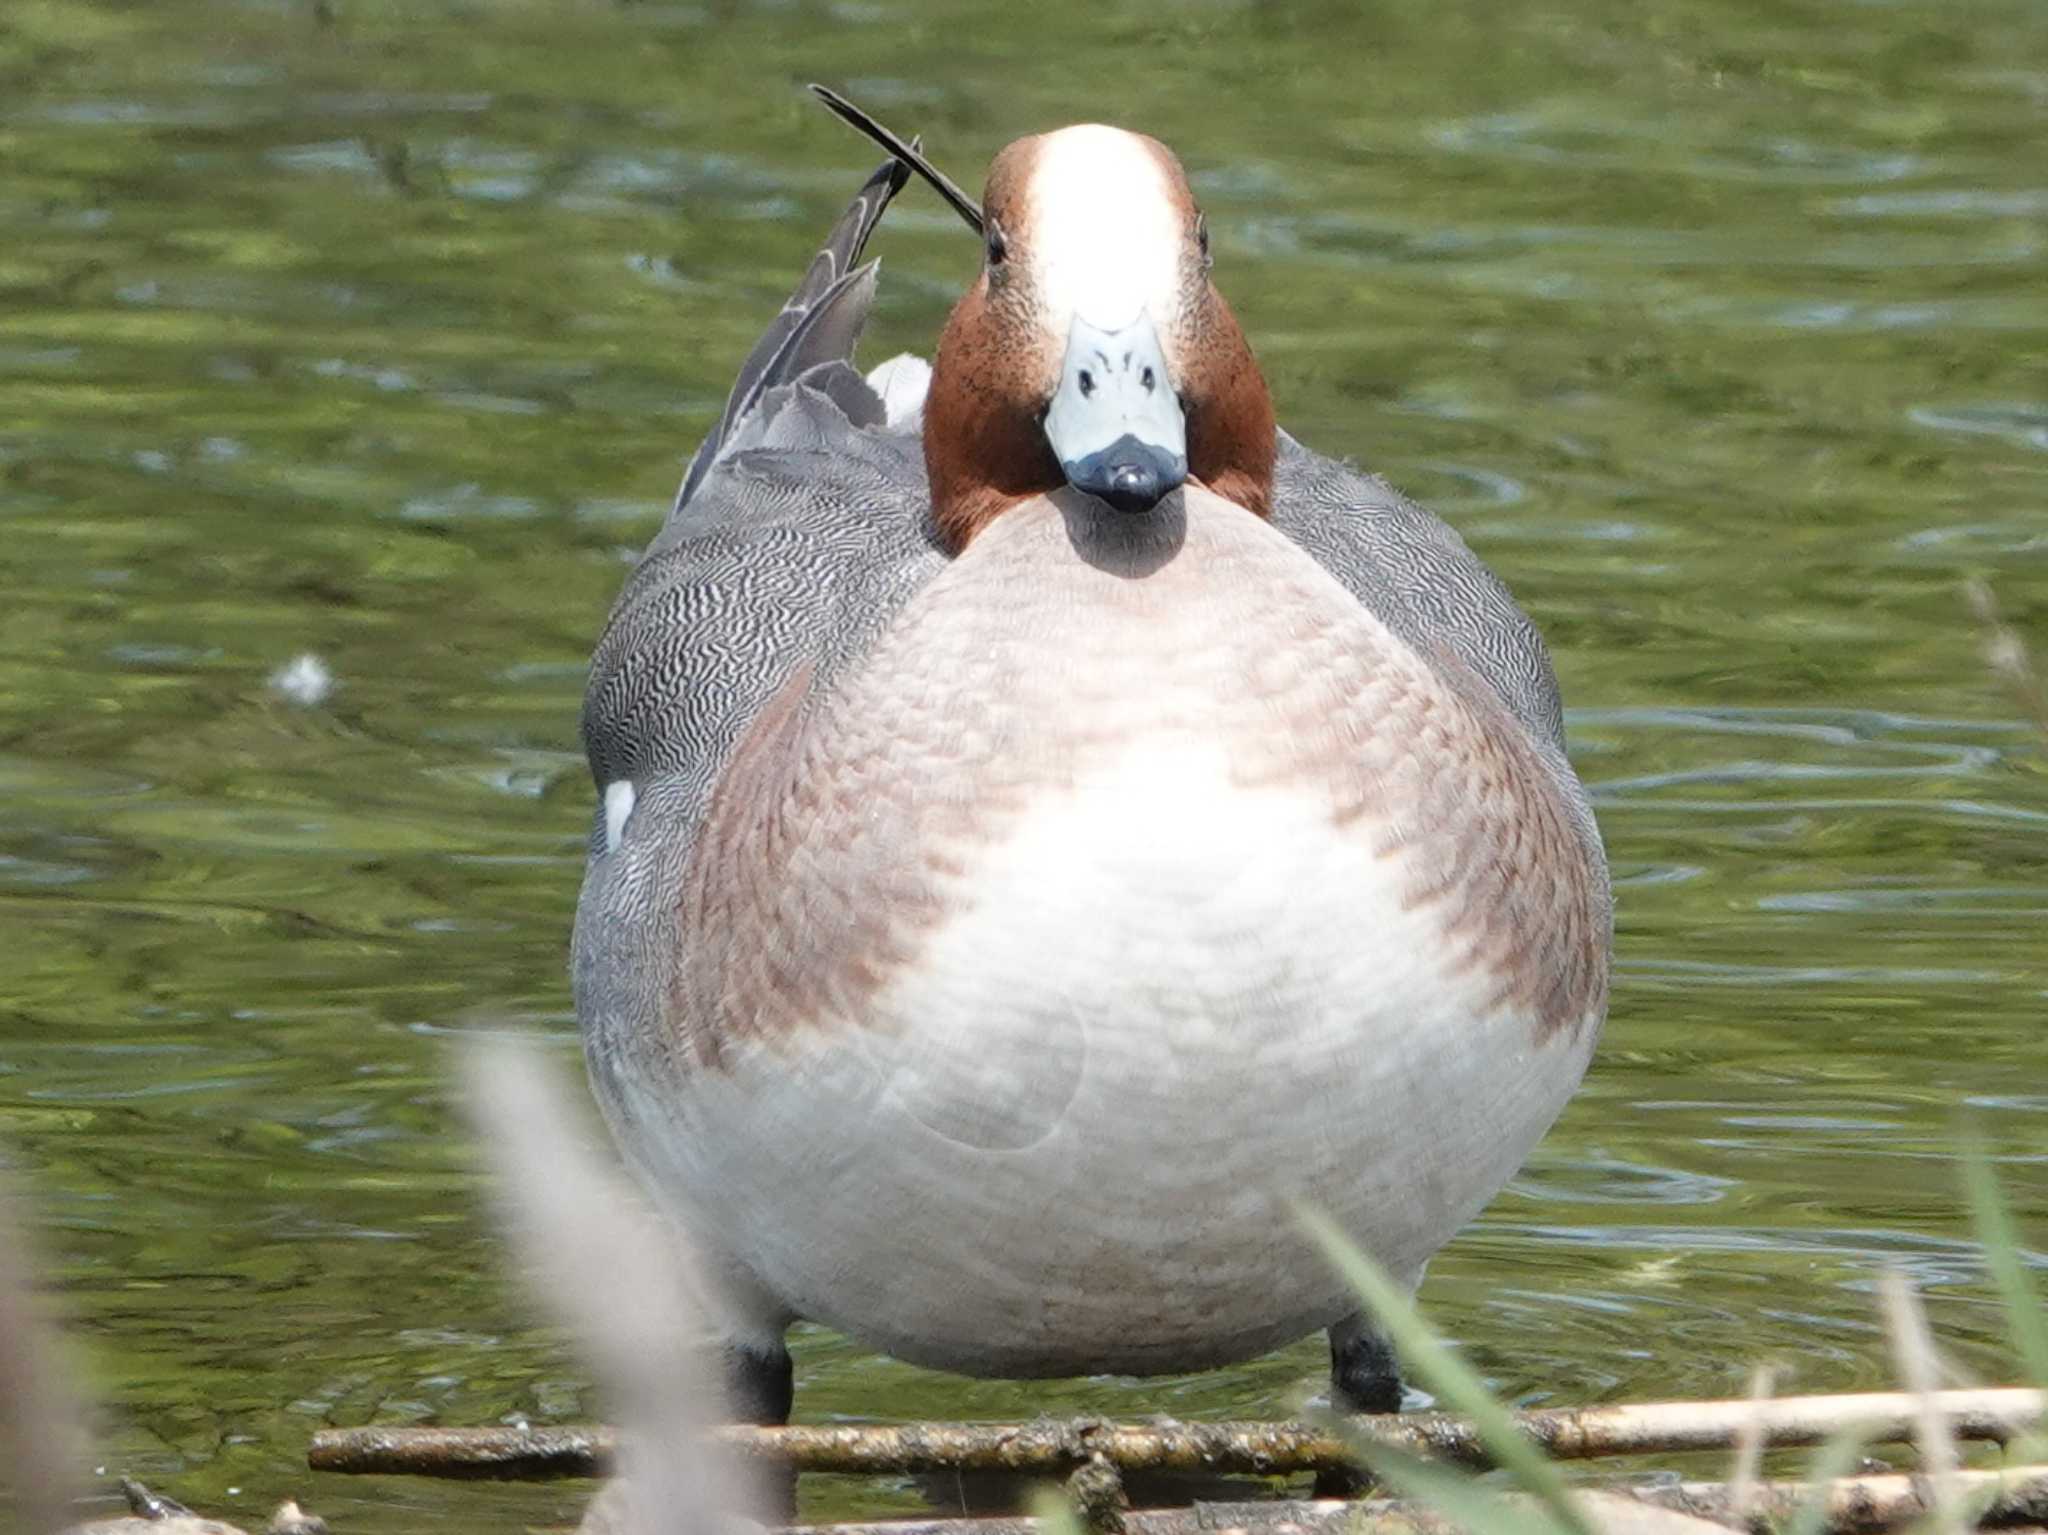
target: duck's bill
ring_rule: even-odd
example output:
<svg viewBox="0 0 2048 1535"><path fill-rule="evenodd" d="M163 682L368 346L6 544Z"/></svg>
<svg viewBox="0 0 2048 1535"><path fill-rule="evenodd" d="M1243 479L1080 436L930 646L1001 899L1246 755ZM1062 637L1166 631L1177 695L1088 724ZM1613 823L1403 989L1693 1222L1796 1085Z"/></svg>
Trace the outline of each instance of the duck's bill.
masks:
<svg viewBox="0 0 2048 1535"><path fill-rule="evenodd" d="M1071 324L1060 378L1045 419L1045 432L1069 484L1124 512L1146 512L1185 481L1187 472L1185 420L1157 332L1143 312L1133 322L1116 329L1100 329L1077 315Z"/></svg>

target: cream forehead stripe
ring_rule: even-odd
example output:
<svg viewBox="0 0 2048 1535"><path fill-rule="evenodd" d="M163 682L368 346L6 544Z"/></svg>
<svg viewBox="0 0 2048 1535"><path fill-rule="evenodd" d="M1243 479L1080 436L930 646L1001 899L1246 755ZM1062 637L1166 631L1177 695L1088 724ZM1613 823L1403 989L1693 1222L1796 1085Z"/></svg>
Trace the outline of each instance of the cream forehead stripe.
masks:
<svg viewBox="0 0 2048 1535"><path fill-rule="evenodd" d="M1024 236L1038 290L1054 325L1062 331L1076 313L1102 329L1120 329L1145 309L1157 323L1165 324L1178 307L1182 245L1187 236L1182 212L1162 165L1145 141L1123 130L1083 124L1046 135L1032 169L1027 192L1029 230Z"/></svg>

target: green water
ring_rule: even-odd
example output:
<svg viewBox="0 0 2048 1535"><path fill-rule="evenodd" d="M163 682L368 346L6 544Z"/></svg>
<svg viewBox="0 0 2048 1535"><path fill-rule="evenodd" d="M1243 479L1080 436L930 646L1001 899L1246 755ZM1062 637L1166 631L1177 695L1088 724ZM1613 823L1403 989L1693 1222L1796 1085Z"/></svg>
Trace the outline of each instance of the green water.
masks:
<svg viewBox="0 0 2048 1535"><path fill-rule="evenodd" d="M873 156L796 89L831 79L927 143L967 183L1006 137L1085 117L1147 128L1180 148L1210 214L1218 268L1298 436L1368 463L1442 511L1510 582L1550 637L1618 879L1620 969L1607 1036L1587 1086L1521 1179L1434 1265L1425 1304L1515 1399L1573 1402L1738 1391L1759 1356L1784 1361L1786 1388L1871 1387L1889 1375L1870 1288L1886 1259L1918 1276L1954 1358L1987 1380L2013 1373L1955 1195L1952 1127L1967 1105L1995 1139L2031 1244L2048 1249L2048 768L2015 703L1985 671L1958 583L1982 574L2039 645L2048 639L2048 11L2033 0L1974 3L1229 4L577 3L225 0L0 0L0 1130L39 1198L52 1268L108 1419L106 1460L234 1517L296 1490L349 1533L567 1517L583 1491L314 1481L300 1457L320 1424L583 1419L600 1404L505 1274L446 1083L450 1036L477 1026L541 1030L576 1069L564 960L591 797L574 733L584 658L632 551L649 536L738 359ZM1278 1414L1320 1385L1318 1344L1210 1376L1018 1386L922 1374L815 1333L799 1346L801 1415ZM931 196L913 189L883 228L884 288L869 355L928 345L977 251ZM265 680L307 650L339 679L325 706L291 706ZM914 1488L823 1486L808 1512L917 1508Z"/></svg>

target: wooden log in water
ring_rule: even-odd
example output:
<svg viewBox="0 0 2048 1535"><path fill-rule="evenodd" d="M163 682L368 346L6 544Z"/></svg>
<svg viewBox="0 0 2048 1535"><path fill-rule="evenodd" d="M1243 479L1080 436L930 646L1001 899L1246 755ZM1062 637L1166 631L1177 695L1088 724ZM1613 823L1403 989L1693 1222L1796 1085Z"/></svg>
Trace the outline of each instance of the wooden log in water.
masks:
<svg viewBox="0 0 2048 1535"><path fill-rule="evenodd" d="M1327 1427L1302 1423L1113 1423L1090 1420L1050 1420L1024 1424L962 1424L730 1426L715 1431L720 1442L743 1457L812 1472L879 1474L974 1470L1065 1474L1099 1454L1120 1471L1198 1471L1227 1474L1275 1475L1338 1469L1354 1461L1344 1440ZM1514 1414L1523 1432L1553 1458L1566 1459L1726 1450L1758 1423L1766 1449L1813 1445L1854 1424L1874 1443L1910 1441L1918 1423L1919 1399L1906 1392L1748 1400L1622 1404L1581 1409L1531 1409ZM309 1451L309 1466L321 1471L515 1479L600 1475L610 1470L614 1436L605 1428L367 1428L318 1430ZM1448 1414L1420 1413L1352 1419L1353 1431L1410 1452L1472 1467L1492 1463L1468 1421ZM2045 1394L2023 1388L1938 1392L1937 1402L1958 1438L2006 1442L2040 1423Z"/></svg>
<svg viewBox="0 0 2048 1535"><path fill-rule="evenodd" d="M1456 1527L1401 1500L1319 1500L1200 1504L1194 1508L1126 1511L1122 1517L1128 1535L1421 1535L1447 1535ZM1746 1522L1735 1519L1732 1482L1695 1482L1583 1495L1594 1528L1606 1535L1661 1535L1667 1531L1747 1528L1759 1532L1780 1528L1813 1494L1806 1483L1766 1481L1749 1485ZM1827 1535L1873 1535L1925 1517L1934 1507L1927 1478L1887 1474L1849 1477L1826 1484ZM1957 1472L1958 1490L1965 1499L1984 1498L1983 1527L2011 1530L2038 1529L2048 1518L2048 1465L2000 1471ZM1042 1535L1035 1521L1024 1516L791 1526L778 1535ZM1527 1495L1508 1493L1505 1501L1535 1510Z"/></svg>
<svg viewBox="0 0 2048 1535"><path fill-rule="evenodd" d="M1241 1503L1204 1503L1189 1509L1126 1511L1120 1516L1127 1535L1465 1535L1463 1528L1411 1504L1388 1500L1315 1500L1309 1501ZM1617 1493L1586 1493L1580 1504L1598 1535L1728 1535L1728 1527ZM1036 1521L1026 1516L894 1521L785 1527L772 1535L1044 1535ZM1536 1505L1524 1495L1508 1494L1503 1499L1510 1507L1535 1515Z"/></svg>
<svg viewBox="0 0 2048 1535"><path fill-rule="evenodd" d="M416 1475L455 1479L532 1480L610 1475L614 1468L615 1434L609 1426L455 1428L368 1426L356 1428L316 1430L307 1453L311 1470L344 1473Z"/></svg>
<svg viewBox="0 0 2048 1535"><path fill-rule="evenodd" d="M1932 1479L1921 1475L1877 1474L1842 1478L1826 1485L1827 1529L1832 1535L1889 1530L1932 1514L1937 1505ZM1983 1500L1977 1523L1989 1529L2048 1523L2048 1466L2035 1465L2004 1470L1961 1470L1950 1473L1957 1496L1966 1507ZM1729 1483L1689 1482L1674 1487L1637 1489L1631 1495L1670 1509L1721 1522L1737 1523ZM1779 1530L1813 1494L1807 1483L1766 1481L1751 1488L1746 1506L1748 1527L1757 1531Z"/></svg>

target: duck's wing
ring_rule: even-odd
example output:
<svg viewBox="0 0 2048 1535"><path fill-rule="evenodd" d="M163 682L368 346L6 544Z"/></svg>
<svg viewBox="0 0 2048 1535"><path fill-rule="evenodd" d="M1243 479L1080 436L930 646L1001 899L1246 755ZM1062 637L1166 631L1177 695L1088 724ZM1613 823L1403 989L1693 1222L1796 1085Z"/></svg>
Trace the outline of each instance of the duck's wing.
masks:
<svg viewBox="0 0 2048 1535"><path fill-rule="evenodd" d="M1515 718L1547 752L1564 753L1561 698L1549 655L1538 631L1504 586L1448 524L1396 491L1382 479L1315 453L1281 432L1272 520L1403 640L1427 657L1448 655L1490 686Z"/></svg>
<svg viewBox="0 0 2048 1535"><path fill-rule="evenodd" d="M1423 657L1450 688L1493 714L1503 727L1519 724L1560 795L1605 905L1606 862L1590 801L1567 756L1560 691L1544 641L1503 585L1450 526L1373 476L1308 450L1282 431L1280 437L1272 520L1397 636Z"/></svg>
<svg viewBox="0 0 2048 1535"><path fill-rule="evenodd" d="M892 163L869 179L742 368L726 409L694 459L672 511L625 583L592 658L582 718L584 743L599 795L576 926L571 970L593 1078L623 1095L631 1083L610 1074L629 1038L662 1038L671 988L685 958L674 947L677 903L706 810L740 741L771 705L796 709L864 649L947 559L933 534L920 435L889 426L882 400L850 363L875 288L874 267L856 267L863 243L904 176ZM600 1091L615 1113L622 1098Z"/></svg>

